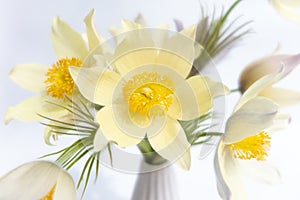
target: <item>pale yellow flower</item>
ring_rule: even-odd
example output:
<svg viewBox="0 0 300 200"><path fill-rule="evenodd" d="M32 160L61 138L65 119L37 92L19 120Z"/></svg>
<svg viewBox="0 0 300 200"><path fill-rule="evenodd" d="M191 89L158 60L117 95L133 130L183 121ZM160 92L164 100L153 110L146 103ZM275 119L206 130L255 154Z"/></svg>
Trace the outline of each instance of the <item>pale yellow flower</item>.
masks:
<svg viewBox="0 0 300 200"><path fill-rule="evenodd" d="M212 98L225 93L225 88L223 84L215 82L206 77L198 75L188 78L195 55L199 55L200 47L194 44L196 26L193 26L169 37L166 30L138 29L125 33L115 51L114 57L109 67L103 66L87 69L70 68L70 72L81 93L89 100L104 107L97 112L96 119L100 126L94 141L94 147L96 151L101 150L109 140L115 142L122 147L131 146L137 144L146 136L154 150L163 157L178 164L185 169L190 169L190 145L178 120L192 120L208 112L213 106Z"/></svg>
<svg viewBox="0 0 300 200"><path fill-rule="evenodd" d="M276 183L280 182L280 175L277 169L266 161L270 147L271 137L271 133L288 125L290 119L289 115L279 112L279 106L271 100L267 98L257 96L260 92L281 78L285 72L281 72L270 74L263 77L257 81L251 86L245 92L238 103L233 113L226 123L225 133L219 143L215 156L215 169L217 180L217 185L220 196L224 199L237 200L248 199L242 181L242 176L248 176L266 183Z"/></svg>
<svg viewBox="0 0 300 200"><path fill-rule="evenodd" d="M274 84L284 78L296 67L300 64L300 54L293 55L277 54L271 54L271 55L258 59L250 63L242 72L240 76L239 85L240 89L242 93L246 91L253 83L262 77L268 74L273 73L279 70L283 65L285 68L282 78L277 80ZM272 84L268 87L260 92L258 96L263 96L271 99L282 106L291 105L291 104L300 103L300 92L290 90L282 88L277 87Z"/></svg>
<svg viewBox="0 0 300 200"><path fill-rule="evenodd" d="M23 165L9 172L0 178L0 199L7 200L62 200L77 200L77 195L75 185L73 180L71 176L57 165L53 163L45 161L35 161Z"/></svg>
<svg viewBox="0 0 300 200"><path fill-rule="evenodd" d="M58 106L48 103L51 102L63 106L67 104L64 97L73 95L75 98L77 92L74 88L74 81L70 75L68 67L73 66L81 67L86 58L89 53L89 49L92 50L93 49L102 42L102 39L97 33L93 24L93 19L94 9L85 17L86 31L88 42L88 48L82 36L74 30L65 22L60 17L55 17L53 21L51 35L53 48L58 59L59 60L50 67L42 64L23 64L15 66L12 70L9 75L12 80L23 88L28 90L37 94L37 95L28 99L13 107L9 107L5 115L5 122L6 124L15 119L28 122L37 121L43 119L38 115L41 115L59 120L67 120L68 111ZM51 131L49 128L46 128L45 137L46 135L46 143Z"/></svg>
<svg viewBox="0 0 300 200"><path fill-rule="evenodd" d="M300 1L298 0L270 0L270 2L279 13L280 14L287 19L291 20L295 22L300 23Z"/></svg>

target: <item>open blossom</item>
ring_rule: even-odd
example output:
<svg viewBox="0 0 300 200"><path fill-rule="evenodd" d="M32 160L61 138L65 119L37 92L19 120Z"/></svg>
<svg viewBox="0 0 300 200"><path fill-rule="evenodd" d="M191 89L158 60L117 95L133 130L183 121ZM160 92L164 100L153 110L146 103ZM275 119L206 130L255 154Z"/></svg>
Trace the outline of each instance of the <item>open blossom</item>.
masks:
<svg viewBox="0 0 300 200"><path fill-rule="evenodd" d="M155 151L164 158L170 161L174 161L186 170L190 168L190 145L183 129L177 120L192 120L208 112L213 106L212 98L225 93L225 88L223 84L215 82L206 77L200 75L188 77L195 57L200 50L194 42L196 26L191 27L169 37L166 30L159 30L137 29L122 36L121 40L115 51L114 57L109 67L99 65L93 68L70 68L70 72L81 93L89 100L99 105L103 106L96 115L96 120L100 126L94 141L94 149L100 151L108 141L112 141L123 147L131 146L137 144L146 137Z"/></svg>
<svg viewBox="0 0 300 200"><path fill-rule="evenodd" d="M300 92L290 90L274 86L272 85L276 83L287 76L296 66L300 65L300 54L293 55L275 54L270 55L254 61L247 66L242 72L240 76L239 85L240 90L243 94L255 81L268 74L273 73L279 70L284 65L285 69L281 78L265 89L260 92L258 96L264 96L273 100L277 103L282 106L291 105L291 104L300 103Z"/></svg>
<svg viewBox="0 0 300 200"><path fill-rule="evenodd" d="M300 23L300 1L298 0L270 0L271 3L281 15L287 19L291 20L295 22Z"/></svg>
<svg viewBox="0 0 300 200"><path fill-rule="evenodd" d="M282 72L266 75L254 83L246 90L235 108L234 112L228 120L226 124L225 132L220 141L215 156L215 169L217 180L217 185L220 196L224 199L236 200L247 199L245 189L242 183L242 176L248 176L266 183L276 183L280 182L280 175L277 169L270 165L266 160L269 151L271 147L271 133L286 126L290 120L289 115L279 112L279 106L268 98L256 96L263 90L280 79L284 74L283 70Z"/></svg>
<svg viewBox="0 0 300 200"><path fill-rule="evenodd" d="M5 123L9 123L11 120L15 119L29 122L41 120L40 115L65 121L68 120L68 111L57 105L66 106L65 96L74 97L79 94L74 86L74 82L69 72L68 66L72 66L81 67L86 58L89 53L89 49L92 50L103 40L97 33L93 24L93 19L94 9L85 17L86 31L89 47L88 49L85 41L80 34L74 30L65 22L61 18L57 17L53 20L51 36L53 48L58 60L51 67L40 64L21 64L13 68L9 75L13 81L22 87L37 94L37 95L28 99L13 107L8 108L5 117ZM51 132L50 128L46 128L45 134L46 143L48 137ZM50 102L55 104L48 103Z"/></svg>
<svg viewBox="0 0 300 200"><path fill-rule="evenodd" d="M27 163L11 171L0 178L0 199L7 200L62 200L77 200L77 195L75 185L73 180L71 176L57 165L53 163L45 161L36 161Z"/></svg>

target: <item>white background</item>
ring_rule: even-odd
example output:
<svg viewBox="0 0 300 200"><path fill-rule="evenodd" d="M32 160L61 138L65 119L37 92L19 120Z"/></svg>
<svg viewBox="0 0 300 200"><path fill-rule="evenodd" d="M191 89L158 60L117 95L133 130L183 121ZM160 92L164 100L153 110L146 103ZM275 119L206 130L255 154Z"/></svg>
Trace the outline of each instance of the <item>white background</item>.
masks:
<svg viewBox="0 0 300 200"><path fill-rule="evenodd" d="M75 29L80 32L84 32L84 26L83 19L92 7L96 9L95 21L99 32L106 37L110 36L106 30L111 25L120 27L120 20L124 18L133 19L140 11L152 26L164 23L172 24L173 18L181 19L185 25L190 25L196 22L200 15L200 3L196 0L113 0L108 1L100 0L53 0L49 1L31 0L1 0L0 15L0 71L0 165L0 176L21 164L33 160L42 155L53 151L58 148L60 143L55 147L49 147L43 143L43 127L37 123L26 123L15 121L6 126L2 123L5 110L8 106L12 106L33 95L16 85L8 78L8 74L14 65L22 63L41 63L51 65L56 59L51 47L50 32L50 27L54 16L59 15ZM237 81L240 72L249 62L272 52L280 41L283 46L282 53L289 54L295 54L300 52L300 25L286 20L280 17L267 0L245 0L237 8L231 18L242 15L241 22L253 19L252 28L254 32L243 39L217 66L223 80L232 89L237 88ZM299 181L300 177L300 144L299 105L288 109L293 119L290 128L273 136L269 160L277 166L281 172L283 181L280 185L272 186L246 181L249 199L263 200L268 199L300 199ZM198 160L200 148L193 149L192 168L188 173L176 167L176 176L181 200L212 199L219 199L216 189L212 158L212 154L204 160ZM129 200L136 176L116 172L105 167L101 167L99 180L95 186L91 184L85 199L96 199ZM299 90L299 69L296 70L279 84L284 87ZM226 8L235 1L232 0L207 0L206 4L212 9L213 5L220 8L224 4ZM229 115L240 94L234 94L226 99L227 103L226 115ZM78 178L80 167L71 170L74 179Z"/></svg>

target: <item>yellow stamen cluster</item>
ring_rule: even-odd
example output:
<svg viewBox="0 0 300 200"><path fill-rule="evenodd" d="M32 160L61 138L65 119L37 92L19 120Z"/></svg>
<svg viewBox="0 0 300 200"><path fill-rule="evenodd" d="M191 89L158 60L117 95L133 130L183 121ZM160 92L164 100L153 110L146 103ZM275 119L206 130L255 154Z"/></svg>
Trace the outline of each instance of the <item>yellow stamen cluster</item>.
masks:
<svg viewBox="0 0 300 200"><path fill-rule="evenodd" d="M53 200L53 196L55 191L56 185L54 185L50 191L42 198L39 200Z"/></svg>
<svg viewBox="0 0 300 200"><path fill-rule="evenodd" d="M69 66L82 67L82 63L80 59L74 58L68 59L70 58L65 58L59 60L54 64L52 66L48 71L46 74L47 78L45 82L47 86L47 93L53 97L60 99L64 98L65 95L72 95L74 86L74 82L69 72Z"/></svg>
<svg viewBox="0 0 300 200"><path fill-rule="evenodd" d="M168 111L169 106L172 104L172 100L174 92L174 84L171 79L165 76L161 76L154 72L151 73L146 72L133 76L127 83L123 85L123 91L124 97L128 104L130 111L144 115L149 116L147 117L154 116L160 116L164 114L163 111ZM151 109L158 105L157 109Z"/></svg>
<svg viewBox="0 0 300 200"><path fill-rule="evenodd" d="M257 134L246 138L236 143L228 145L228 147L231 151L231 155L235 158L240 158L238 159L246 160L255 159L259 161L263 161L268 156L267 152L270 148L270 144L271 138L268 134L264 132L261 132Z"/></svg>

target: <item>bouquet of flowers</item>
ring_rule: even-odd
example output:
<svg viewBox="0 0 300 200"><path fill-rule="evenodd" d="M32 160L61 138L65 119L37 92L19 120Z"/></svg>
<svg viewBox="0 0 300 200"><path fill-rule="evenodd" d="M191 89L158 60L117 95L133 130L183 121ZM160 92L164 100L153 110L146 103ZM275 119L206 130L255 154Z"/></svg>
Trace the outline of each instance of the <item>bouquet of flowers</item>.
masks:
<svg viewBox="0 0 300 200"><path fill-rule="evenodd" d="M250 21L240 23L238 18L230 22L229 16L242 1L236 0L229 8L220 14L207 12L205 5L201 7L202 15L196 23L185 27L180 20L175 20L176 31L169 29L168 25L150 27L140 13L134 20L121 20L122 26L109 28L112 38L106 39L99 34L94 24L95 9L91 10L84 19L86 31L83 35L77 32L60 17L55 17L51 29L51 40L57 59L51 66L42 64L18 64L11 70L9 77L18 85L37 94L7 109L4 118L6 124L13 120L28 122L40 122L44 127L44 142L50 146L62 137L71 137L71 142L57 151L44 155L38 160L24 164L0 177L0 200L27 200L40 199L69 200L83 198L92 175L97 180L101 163L118 171L140 173L142 178L138 178L132 200L172 200L178 198L168 194L162 194L158 187L164 187L165 193L173 191L166 189L170 183L162 183L157 179L142 180L143 174L162 175L156 174L175 164L184 170L189 170L191 166L191 148L201 146L200 156L204 157L215 149L214 166L218 191L222 199L245 199L247 195L241 181L244 172L252 174L268 183L279 182L279 171L266 162L270 148L272 133L286 127L290 122L291 117L283 108L287 105L298 103L300 96L298 92L272 86L288 75L300 62L300 55L273 54L254 61L244 69L239 78L239 87L231 90L222 82L214 63L223 59L233 46L251 32ZM270 1L283 16L296 22L300 19L296 12L297 1L287 1L273 0ZM241 97L225 123L225 129L221 131L225 116L225 96L240 91ZM77 165L81 165L82 170L76 186L68 170ZM151 193L151 187L157 189Z"/></svg>

